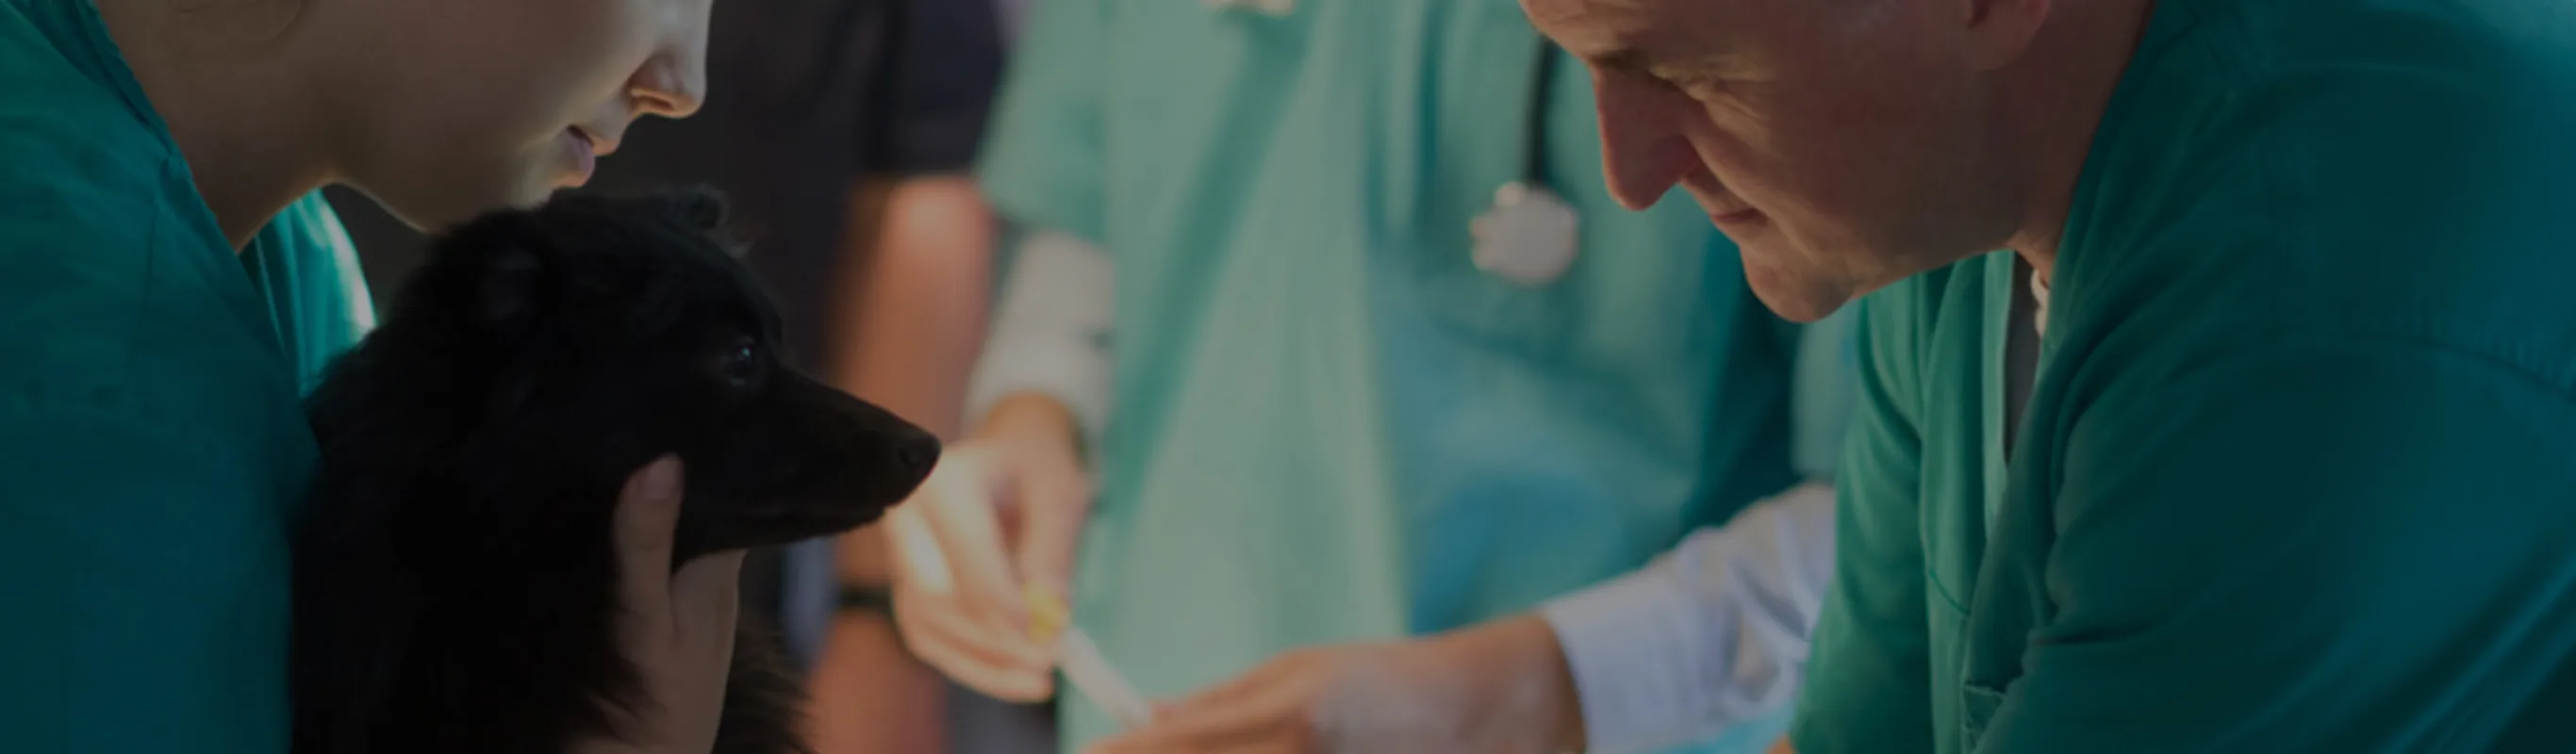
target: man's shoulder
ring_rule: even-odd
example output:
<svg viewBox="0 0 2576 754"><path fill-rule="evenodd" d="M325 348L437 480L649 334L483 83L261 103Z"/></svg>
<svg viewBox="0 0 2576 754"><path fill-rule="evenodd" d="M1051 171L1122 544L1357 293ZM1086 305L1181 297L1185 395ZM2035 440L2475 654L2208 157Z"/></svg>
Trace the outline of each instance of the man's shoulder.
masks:
<svg viewBox="0 0 2576 754"><path fill-rule="evenodd" d="M2563 253L2575 236L2576 134L2576 18L2562 3L2507 0L2355 4L2317 0L2288 0L2275 4L2176 4L2211 16L2140 53L2147 67L2113 105L2074 206L2053 284L2052 330L2063 323L2075 348L2186 363L2297 341L2409 342L2491 358L2564 386L2576 377L2576 309L2565 306L2564 281L2576 279L2576 255ZM2500 22L2515 14L2550 29L2515 28Z"/></svg>

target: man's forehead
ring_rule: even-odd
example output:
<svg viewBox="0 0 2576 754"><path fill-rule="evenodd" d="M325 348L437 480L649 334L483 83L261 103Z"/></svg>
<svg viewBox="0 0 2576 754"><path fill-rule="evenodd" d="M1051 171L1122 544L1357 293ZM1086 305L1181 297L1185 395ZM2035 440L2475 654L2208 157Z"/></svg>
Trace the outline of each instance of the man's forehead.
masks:
<svg viewBox="0 0 2576 754"><path fill-rule="evenodd" d="M1651 28L1653 18L1671 12L1664 5L1683 0L1522 0L1523 8L1538 29L1571 49L1586 46L1599 46L1613 39L1631 36Z"/></svg>
<svg viewBox="0 0 2576 754"><path fill-rule="evenodd" d="M1725 0L1524 0L1524 7L1536 28L1564 48L1602 68L1645 73L1659 67L1698 62L1720 53L1710 29Z"/></svg>

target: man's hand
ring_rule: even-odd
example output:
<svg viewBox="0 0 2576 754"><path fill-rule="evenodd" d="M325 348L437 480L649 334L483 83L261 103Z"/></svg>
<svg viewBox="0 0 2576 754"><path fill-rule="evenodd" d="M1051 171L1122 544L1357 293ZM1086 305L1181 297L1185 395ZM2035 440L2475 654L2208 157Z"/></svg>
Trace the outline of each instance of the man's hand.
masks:
<svg viewBox="0 0 2576 754"><path fill-rule="evenodd" d="M1580 704L1552 630L1540 618L1524 615L1444 636L1396 643L1344 645L1288 652L1235 680L1160 709L1153 724L1091 747L1086 754L1363 754L1385 752L1412 754L1553 754L1581 749L1584 741Z"/></svg>
<svg viewBox="0 0 2576 754"><path fill-rule="evenodd" d="M966 687L997 699L1027 703L1053 694L1053 654L1032 635L1026 590L1040 590L1060 602L1067 594L1076 545L1091 504L1091 482L1082 468L1072 416L1050 398L1023 395L998 404L977 436L952 448L915 497L889 514L886 528L895 549L893 594L898 630L915 655Z"/></svg>
<svg viewBox="0 0 2576 754"><path fill-rule="evenodd" d="M614 739L580 742L573 749L582 754L703 754L713 747L721 715L737 620L741 551L696 558L675 571L671 565L674 531L681 506L682 472L678 458L663 457L631 476L623 492L614 518L623 606L617 629L621 649L638 670L642 696L609 711L619 733Z"/></svg>

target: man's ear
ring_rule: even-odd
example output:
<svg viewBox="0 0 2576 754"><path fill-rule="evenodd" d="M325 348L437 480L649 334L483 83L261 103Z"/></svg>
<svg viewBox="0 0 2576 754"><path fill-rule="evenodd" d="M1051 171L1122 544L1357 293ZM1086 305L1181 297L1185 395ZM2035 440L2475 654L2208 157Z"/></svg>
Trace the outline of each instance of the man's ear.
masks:
<svg viewBox="0 0 2576 754"><path fill-rule="evenodd" d="M2054 0L1959 0L1967 7L1966 32L1972 62L1979 71L1990 71L2007 66L2021 57L2053 10Z"/></svg>

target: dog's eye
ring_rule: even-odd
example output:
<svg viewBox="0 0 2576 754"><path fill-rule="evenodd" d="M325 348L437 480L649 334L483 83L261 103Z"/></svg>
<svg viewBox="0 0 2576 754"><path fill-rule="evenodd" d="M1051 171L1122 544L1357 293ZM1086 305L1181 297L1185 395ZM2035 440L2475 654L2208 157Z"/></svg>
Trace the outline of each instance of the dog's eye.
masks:
<svg viewBox="0 0 2576 754"><path fill-rule="evenodd" d="M718 365L718 372L726 380L737 386L747 386L759 378L761 365L755 345L747 340L737 343L723 354Z"/></svg>

